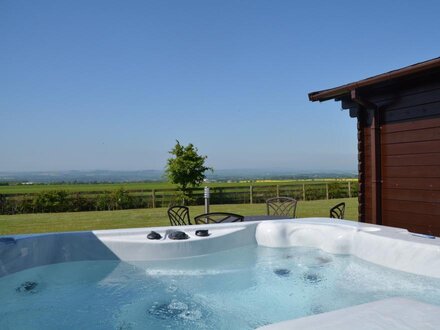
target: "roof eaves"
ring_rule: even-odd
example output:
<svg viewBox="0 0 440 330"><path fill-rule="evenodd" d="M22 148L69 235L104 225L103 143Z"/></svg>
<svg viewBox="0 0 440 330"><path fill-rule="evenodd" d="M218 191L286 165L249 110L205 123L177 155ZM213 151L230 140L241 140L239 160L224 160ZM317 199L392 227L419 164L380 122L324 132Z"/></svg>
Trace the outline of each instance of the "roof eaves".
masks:
<svg viewBox="0 0 440 330"><path fill-rule="evenodd" d="M331 99L343 97L344 95L349 94L352 90L363 87L372 86L387 81L404 77L425 71L435 68L440 68L440 57L438 57L433 59L411 65L406 67L381 74L358 81L333 88L319 91L312 92L308 94L310 101L325 101Z"/></svg>

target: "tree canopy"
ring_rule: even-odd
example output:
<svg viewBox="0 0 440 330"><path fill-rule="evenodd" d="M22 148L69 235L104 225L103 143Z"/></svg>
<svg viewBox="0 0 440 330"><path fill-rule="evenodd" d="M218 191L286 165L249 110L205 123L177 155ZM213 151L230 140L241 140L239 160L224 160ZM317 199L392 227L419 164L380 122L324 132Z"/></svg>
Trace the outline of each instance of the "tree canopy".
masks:
<svg viewBox="0 0 440 330"><path fill-rule="evenodd" d="M184 204L192 200L192 193L191 189L200 185L205 180L205 172L213 169L205 166L205 161L208 156L198 155L198 149L191 143L186 146L181 145L179 141L176 140L176 144L169 153L174 157L167 159L166 174L170 182L176 184L183 196Z"/></svg>

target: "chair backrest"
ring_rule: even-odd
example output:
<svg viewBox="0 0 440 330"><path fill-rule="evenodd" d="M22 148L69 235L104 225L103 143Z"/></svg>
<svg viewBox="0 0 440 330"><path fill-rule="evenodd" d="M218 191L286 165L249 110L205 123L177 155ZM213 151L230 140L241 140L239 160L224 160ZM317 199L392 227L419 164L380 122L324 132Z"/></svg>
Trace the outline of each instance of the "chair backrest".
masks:
<svg viewBox="0 0 440 330"><path fill-rule="evenodd" d="M187 225L191 225L189 213L189 208L185 206L174 206L169 208L167 212L168 214L169 219L172 226Z"/></svg>
<svg viewBox="0 0 440 330"><path fill-rule="evenodd" d="M343 219L344 219L345 207L345 202L341 202L330 209L330 218Z"/></svg>
<svg viewBox="0 0 440 330"><path fill-rule="evenodd" d="M295 215L297 202L295 199L288 197L273 197L275 198L270 198L266 200L267 210L267 215L281 216L285 216L289 218L295 218Z"/></svg>
<svg viewBox="0 0 440 330"><path fill-rule="evenodd" d="M241 222L244 220L244 216L232 213L218 212L213 212L211 213L207 213L199 215L194 218L195 224L220 223Z"/></svg>

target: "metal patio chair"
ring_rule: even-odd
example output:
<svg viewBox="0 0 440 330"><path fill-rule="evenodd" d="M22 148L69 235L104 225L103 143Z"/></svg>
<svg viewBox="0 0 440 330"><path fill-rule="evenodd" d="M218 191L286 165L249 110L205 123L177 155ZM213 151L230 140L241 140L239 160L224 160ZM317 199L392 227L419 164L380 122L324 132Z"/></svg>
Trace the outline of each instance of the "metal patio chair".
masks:
<svg viewBox="0 0 440 330"><path fill-rule="evenodd" d="M185 206L173 206L168 209L167 212L170 222L172 226L187 225L191 225L189 213L189 208Z"/></svg>
<svg viewBox="0 0 440 330"><path fill-rule="evenodd" d="M273 197L275 198L270 198L266 200L267 210L267 216L285 216L288 218L295 218L297 200L289 197Z"/></svg>
<svg viewBox="0 0 440 330"><path fill-rule="evenodd" d="M345 207L345 202L341 202L330 209L330 218L340 219L344 219Z"/></svg>
<svg viewBox="0 0 440 330"><path fill-rule="evenodd" d="M232 213L218 212L210 212L212 213L207 213L199 215L194 218L195 224L220 223L242 222L243 222L244 218L244 216Z"/></svg>

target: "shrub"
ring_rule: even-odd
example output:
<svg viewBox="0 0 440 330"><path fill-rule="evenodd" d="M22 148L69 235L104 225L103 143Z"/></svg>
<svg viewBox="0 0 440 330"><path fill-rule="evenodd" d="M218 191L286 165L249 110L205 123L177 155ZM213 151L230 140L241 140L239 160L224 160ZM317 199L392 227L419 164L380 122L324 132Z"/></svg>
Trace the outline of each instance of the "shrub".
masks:
<svg viewBox="0 0 440 330"><path fill-rule="evenodd" d="M76 193L69 196L69 211L75 212L82 211L90 211L94 209L95 209L95 203L92 199L88 199L81 194L80 193Z"/></svg>
<svg viewBox="0 0 440 330"><path fill-rule="evenodd" d="M309 185L305 185L305 194L306 200L316 200L325 199L326 197L325 185L319 184L313 184Z"/></svg>
<svg viewBox="0 0 440 330"><path fill-rule="evenodd" d="M122 188L121 187L120 189L113 191L111 196L114 208L112 208L118 210L123 209L128 209L132 207L132 199L128 192Z"/></svg>
<svg viewBox="0 0 440 330"><path fill-rule="evenodd" d="M33 199L25 195L25 196L18 198L15 199L15 213L32 213L35 211L35 207L33 201Z"/></svg>
<svg viewBox="0 0 440 330"><path fill-rule="evenodd" d="M352 182L351 185L351 196L353 197L357 197L359 193L359 183L357 182Z"/></svg>
<svg viewBox="0 0 440 330"><path fill-rule="evenodd" d="M1 194L0 195L0 212L1 212L0 214L6 214L6 206L7 200L5 195Z"/></svg>
<svg viewBox="0 0 440 330"><path fill-rule="evenodd" d="M44 191L38 194L35 198L33 202L35 210L39 212L65 212L69 210L70 203L69 196L67 192L63 190L55 190L53 191Z"/></svg>
<svg viewBox="0 0 440 330"><path fill-rule="evenodd" d="M112 197L110 193L106 191L106 192L103 193L98 195L95 202L96 210L102 211L107 210L112 210L113 208L113 204Z"/></svg>
<svg viewBox="0 0 440 330"><path fill-rule="evenodd" d="M330 199L339 198L344 198L348 197L348 183L346 182L334 182L328 184L329 197Z"/></svg>

